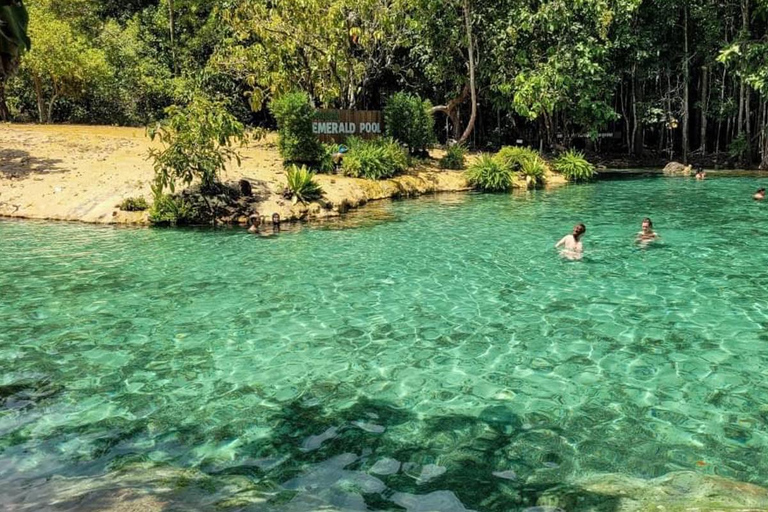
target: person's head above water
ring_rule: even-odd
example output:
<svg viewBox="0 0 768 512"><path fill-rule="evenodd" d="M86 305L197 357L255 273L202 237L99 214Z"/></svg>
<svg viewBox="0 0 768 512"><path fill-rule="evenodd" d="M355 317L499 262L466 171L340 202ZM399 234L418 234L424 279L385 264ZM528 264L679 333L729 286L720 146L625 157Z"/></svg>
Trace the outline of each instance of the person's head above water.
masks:
<svg viewBox="0 0 768 512"><path fill-rule="evenodd" d="M642 230L645 232L649 232L653 230L653 224L650 218L644 218L642 222Z"/></svg>
<svg viewBox="0 0 768 512"><path fill-rule="evenodd" d="M281 221L280 219L280 215L277 213L273 213L272 218L272 222L273 224L277 224L279 225Z"/></svg>
<svg viewBox="0 0 768 512"><path fill-rule="evenodd" d="M759 194L765 195L766 191L766 189L764 188L759 188L756 193Z"/></svg>
<svg viewBox="0 0 768 512"><path fill-rule="evenodd" d="M586 226L582 223L580 223L573 227L573 235L577 242L586 231Z"/></svg>

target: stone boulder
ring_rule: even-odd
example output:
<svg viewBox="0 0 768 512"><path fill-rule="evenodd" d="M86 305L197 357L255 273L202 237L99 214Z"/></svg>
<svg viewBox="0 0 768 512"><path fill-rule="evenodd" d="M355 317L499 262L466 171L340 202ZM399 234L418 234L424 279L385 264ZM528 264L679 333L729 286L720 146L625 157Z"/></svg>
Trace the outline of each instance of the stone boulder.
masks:
<svg viewBox="0 0 768 512"><path fill-rule="evenodd" d="M697 510L702 512L719 510L740 511L768 510L768 489L715 476L692 472L673 472L658 478L647 480L616 474L604 474L587 476L569 485L551 489L539 498L537 505L541 507L554 507L573 512L587 511L634 512L652 511L679 512Z"/></svg>
<svg viewBox="0 0 768 512"><path fill-rule="evenodd" d="M664 175L671 176L690 176L692 173L692 166L690 165L687 166L681 163L677 162L671 162L666 165L663 171Z"/></svg>

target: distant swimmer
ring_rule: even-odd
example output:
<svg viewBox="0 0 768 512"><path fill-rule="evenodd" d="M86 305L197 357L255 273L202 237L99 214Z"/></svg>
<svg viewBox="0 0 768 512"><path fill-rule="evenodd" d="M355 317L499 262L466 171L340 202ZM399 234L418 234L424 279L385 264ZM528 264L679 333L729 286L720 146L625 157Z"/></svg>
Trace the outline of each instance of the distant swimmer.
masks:
<svg viewBox="0 0 768 512"><path fill-rule="evenodd" d="M696 180L704 180L706 177L706 173L702 167L699 167L696 172L695 176Z"/></svg>
<svg viewBox="0 0 768 512"><path fill-rule="evenodd" d="M650 218L646 218L642 220L641 231L637 235L636 241L642 244L646 244L659 238L659 236L653 229L653 224Z"/></svg>
<svg viewBox="0 0 768 512"><path fill-rule="evenodd" d="M754 201L755 200L764 200L766 196L766 189L764 188L760 188L753 196Z"/></svg>
<svg viewBox="0 0 768 512"><path fill-rule="evenodd" d="M248 232L253 234L257 234L260 232L261 218L258 213L253 213L249 218L251 226L249 227Z"/></svg>
<svg viewBox="0 0 768 512"><path fill-rule="evenodd" d="M566 258L573 260L581 259L583 254L583 246L581 240L586 231L586 226L582 223L580 223L574 226L572 234L567 235L560 240L555 246L559 250L562 246L561 255Z"/></svg>

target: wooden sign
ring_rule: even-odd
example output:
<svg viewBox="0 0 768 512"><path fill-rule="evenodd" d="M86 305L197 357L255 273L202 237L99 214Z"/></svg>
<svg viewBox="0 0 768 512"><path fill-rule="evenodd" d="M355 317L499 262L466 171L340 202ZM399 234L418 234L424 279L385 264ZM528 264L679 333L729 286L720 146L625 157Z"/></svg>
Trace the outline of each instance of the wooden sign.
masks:
<svg viewBox="0 0 768 512"><path fill-rule="evenodd" d="M348 136L355 136L365 139L380 137L383 133L383 116L381 111L341 110L324 109L316 112L313 122L313 131L322 142L344 142Z"/></svg>

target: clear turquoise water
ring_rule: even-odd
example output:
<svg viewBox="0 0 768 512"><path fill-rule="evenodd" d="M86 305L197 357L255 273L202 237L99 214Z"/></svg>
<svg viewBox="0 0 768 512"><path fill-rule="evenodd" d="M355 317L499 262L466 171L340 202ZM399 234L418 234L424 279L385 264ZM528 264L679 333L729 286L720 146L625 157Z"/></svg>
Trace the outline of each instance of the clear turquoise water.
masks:
<svg viewBox="0 0 768 512"><path fill-rule="evenodd" d="M222 506L229 497L257 503L246 510L316 510L322 506L354 510L511 510L533 505L541 492L590 472L617 472L648 478L679 470L693 470L768 485L768 288L768 206L749 199L760 178L715 177L704 182L658 178L612 181L520 196L444 196L377 206L377 218L353 216L353 230L334 223L262 239L238 231L125 229L68 224L0 221L0 488L10 489L0 503L33 502L50 476L92 477L137 465L195 469L211 476L204 488L194 490L200 505ZM587 223L584 261L562 261L551 246L578 221ZM652 217L663 242L643 250L632 239L645 215Z"/></svg>

